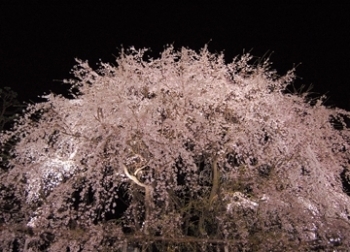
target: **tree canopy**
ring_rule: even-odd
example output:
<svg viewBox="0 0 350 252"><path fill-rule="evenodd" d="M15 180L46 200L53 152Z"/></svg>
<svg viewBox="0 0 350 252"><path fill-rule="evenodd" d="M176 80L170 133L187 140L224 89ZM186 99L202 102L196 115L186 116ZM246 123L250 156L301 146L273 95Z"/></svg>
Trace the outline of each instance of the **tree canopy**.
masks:
<svg viewBox="0 0 350 252"><path fill-rule="evenodd" d="M147 58L147 50L131 48L122 51L115 65L102 63L98 69L92 69L87 62L80 60L73 70L74 78L64 81L71 86L71 98L53 94L45 95L46 101L28 106L24 115L18 119L12 129L2 133L0 139L2 147L11 139L16 138L16 146L12 151L8 166L1 174L0 203L1 250L16 249L30 251L101 251L106 248L124 252L133 247L145 251L259 251L294 249L301 248L316 249L350 246L349 217L350 201L346 191L349 160L349 131L345 122L349 112L336 108L328 108L323 105L324 97L308 100L308 93L291 93L286 91L295 78L295 68L281 76L271 69L269 59L261 59L254 64L250 53L234 58L231 63L225 63L223 54L212 54L205 47L198 52L184 47L178 51L169 45L157 59Z"/></svg>

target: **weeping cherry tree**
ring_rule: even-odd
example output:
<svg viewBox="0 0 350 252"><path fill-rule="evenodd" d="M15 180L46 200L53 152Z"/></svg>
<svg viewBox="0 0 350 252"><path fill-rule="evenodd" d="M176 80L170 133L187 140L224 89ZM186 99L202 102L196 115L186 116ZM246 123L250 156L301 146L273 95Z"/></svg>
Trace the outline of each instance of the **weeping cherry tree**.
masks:
<svg viewBox="0 0 350 252"><path fill-rule="evenodd" d="M249 54L234 58L232 63L224 63L224 54L212 54L205 47L198 52L185 48L177 51L170 45L157 59L147 58L147 50L123 49L115 65L101 63L98 69L92 69L86 61L77 60L78 64L73 68L74 78L64 81L71 86L71 98L52 94L43 96L47 101L28 106L23 116L17 120L13 128L0 134L0 142L3 147L11 139L16 138L16 145L11 154L8 167L2 167L0 175L0 251L129 251L132 247L136 251L251 251L340 248L350 246L349 216L350 200L347 193L349 158L349 131L345 122L350 112L324 106L324 96L310 100L308 94L286 92L295 79L294 69L281 76L271 69L269 59L261 59L258 64L250 64L253 57Z"/></svg>

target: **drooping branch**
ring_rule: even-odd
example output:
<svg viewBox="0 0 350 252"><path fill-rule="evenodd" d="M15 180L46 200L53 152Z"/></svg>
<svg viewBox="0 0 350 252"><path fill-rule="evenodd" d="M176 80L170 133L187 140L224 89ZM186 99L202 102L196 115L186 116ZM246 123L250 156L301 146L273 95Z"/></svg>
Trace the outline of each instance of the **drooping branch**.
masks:
<svg viewBox="0 0 350 252"><path fill-rule="evenodd" d="M211 192L209 198L209 203L210 203L215 199L213 198L217 195L219 186L219 173L217 165L217 158L215 158L212 165L212 185Z"/></svg>

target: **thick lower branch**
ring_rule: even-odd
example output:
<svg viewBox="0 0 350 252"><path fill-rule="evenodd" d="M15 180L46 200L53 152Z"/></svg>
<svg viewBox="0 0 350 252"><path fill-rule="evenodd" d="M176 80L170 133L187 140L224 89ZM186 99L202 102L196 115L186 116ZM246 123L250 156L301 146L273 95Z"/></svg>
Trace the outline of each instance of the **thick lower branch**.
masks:
<svg viewBox="0 0 350 252"><path fill-rule="evenodd" d="M126 166L124 165L123 165L126 176L138 185L144 188L145 190L145 222L144 229L146 234L148 234L148 227L147 222L149 218L151 212L153 208L152 195L153 190L152 186L148 185L145 184L141 182L134 176L130 174Z"/></svg>
<svg viewBox="0 0 350 252"><path fill-rule="evenodd" d="M208 209L203 209L202 214L200 217L199 222L199 231L201 235L206 235L206 233L204 225L204 221L207 216L207 211L209 210L211 204L217 195L218 194L219 184L219 173L217 163L217 158L215 158L212 165L212 186L209 198L207 202L207 207Z"/></svg>

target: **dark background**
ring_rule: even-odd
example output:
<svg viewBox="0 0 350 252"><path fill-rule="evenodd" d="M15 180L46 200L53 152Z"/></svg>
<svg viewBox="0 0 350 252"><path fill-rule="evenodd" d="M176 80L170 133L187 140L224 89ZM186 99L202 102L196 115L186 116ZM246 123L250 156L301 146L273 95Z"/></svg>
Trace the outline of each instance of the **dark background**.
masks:
<svg viewBox="0 0 350 252"><path fill-rule="evenodd" d="M47 92L64 93L67 87L61 84L60 80L72 77L70 71L75 64L74 58L87 59L94 68L100 60L113 63L121 47L152 48L151 56L157 57L167 44L174 44L175 48L187 47L198 50L208 43L210 52L220 52L224 50L226 62L230 62L234 56L250 51L254 55L260 57L267 53L273 52L270 58L274 67L281 75L298 63L296 86L314 84L313 91L320 95L325 94L329 97L327 105L350 109L350 86L348 74L350 73L350 4L328 5L307 5L303 4L259 5L169 4L164 1L159 5L154 4L86 5L47 5L34 4L20 5L10 5L0 4L0 87L9 86L18 93L20 100L26 101L30 100L37 101L37 96Z"/></svg>

